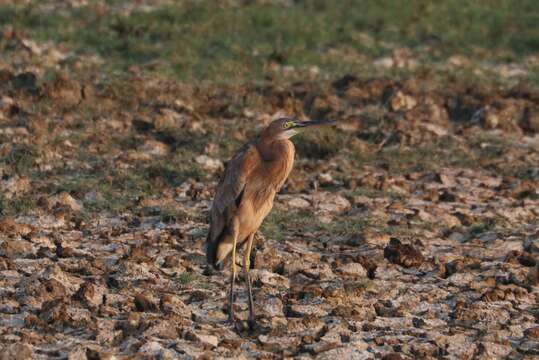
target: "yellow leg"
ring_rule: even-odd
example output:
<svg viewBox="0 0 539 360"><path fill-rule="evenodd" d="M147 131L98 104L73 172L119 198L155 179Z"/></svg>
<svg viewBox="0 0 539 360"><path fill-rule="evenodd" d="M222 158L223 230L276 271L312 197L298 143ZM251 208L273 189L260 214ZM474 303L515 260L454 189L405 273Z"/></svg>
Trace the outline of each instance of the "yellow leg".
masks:
<svg viewBox="0 0 539 360"><path fill-rule="evenodd" d="M249 270L250 272L250 257L252 249L253 241L255 233L252 233L248 238L244 254L243 266L245 275L245 280L247 284L248 292L249 315L248 324L250 329L253 329L255 325L255 317L254 312L252 292L250 275Z"/></svg>
<svg viewBox="0 0 539 360"><path fill-rule="evenodd" d="M237 326L234 315L234 293L235 281L237 272L236 267L236 249L238 234L238 229L237 222L233 222L231 229L231 234L233 238L233 244L231 256L231 284L229 298L229 321L233 323L236 327Z"/></svg>

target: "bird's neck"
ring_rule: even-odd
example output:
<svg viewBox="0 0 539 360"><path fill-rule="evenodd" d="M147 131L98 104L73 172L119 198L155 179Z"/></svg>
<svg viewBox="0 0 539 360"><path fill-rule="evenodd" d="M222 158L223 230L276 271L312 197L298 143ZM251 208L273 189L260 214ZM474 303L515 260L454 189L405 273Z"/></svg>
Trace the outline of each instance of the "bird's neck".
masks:
<svg viewBox="0 0 539 360"><path fill-rule="evenodd" d="M267 178L271 180L274 189L278 191L283 185L292 169L295 153L295 149L293 143L287 139L270 141L259 141L257 145L258 150L264 162L265 171Z"/></svg>
<svg viewBox="0 0 539 360"><path fill-rule="evenodd" d="M271 162L288 161L291 156L293 160L295 149L293 144L289 139L271 140L267 140L263 138L258 141L257 146L258 150L264 161Z"/></svg>

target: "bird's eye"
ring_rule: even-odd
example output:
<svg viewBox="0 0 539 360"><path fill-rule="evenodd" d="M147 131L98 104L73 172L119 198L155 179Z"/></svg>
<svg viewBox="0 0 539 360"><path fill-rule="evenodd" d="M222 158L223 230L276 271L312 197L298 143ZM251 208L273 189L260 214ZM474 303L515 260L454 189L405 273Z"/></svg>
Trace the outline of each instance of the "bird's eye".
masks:
<svg viewBox="0 0 539 360"><path fill-rule="evenodd" d="M292 122L294 121L289 121L287 123L286 121L283 125L283 128L286 129L290 128L294 123Z"/></svg>

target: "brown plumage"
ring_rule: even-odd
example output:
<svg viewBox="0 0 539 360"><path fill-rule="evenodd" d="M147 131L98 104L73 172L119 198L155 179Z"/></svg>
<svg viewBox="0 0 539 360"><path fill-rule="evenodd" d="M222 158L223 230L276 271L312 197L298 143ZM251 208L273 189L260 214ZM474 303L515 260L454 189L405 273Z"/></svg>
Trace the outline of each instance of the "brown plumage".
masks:
<svg viewBox="0 0 539 360"><path fill-rule="evenodd" d="M274 197L283 185L292 169L295 153L294 144L288 139L303 129L313 125L329 124L329 121L300 121L290 118L282 118L272 122L261 134L259 138L248 143L237 152L227 164L224 174L217 186L210 217L210 227L207 239L207 262L216 268L220 268L230 256L231 270L230 304L229 319L234 323L233 304L233 297L236 274L236 251L238 247L247 244L244 253L243 267L249 295L249 327L254 326L254 315L251 290L251 284L249 275L250 257L254 236L264 219L272 209Z"/></svg>

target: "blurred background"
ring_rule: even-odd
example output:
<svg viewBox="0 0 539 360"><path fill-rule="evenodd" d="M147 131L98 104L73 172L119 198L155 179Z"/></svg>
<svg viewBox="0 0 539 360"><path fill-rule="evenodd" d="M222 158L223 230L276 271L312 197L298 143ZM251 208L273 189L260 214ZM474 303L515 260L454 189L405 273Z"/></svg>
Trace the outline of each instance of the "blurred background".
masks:
<svg viewBox="0 0 539 360"><path fill-rule="evenodd" d="M47 47L56 47L53 53L62 60L62 66L98 66L103 71L121 71L133 66L187 80L205 80L230 82L259 81L271 78L301 79L306 76L319 76L324 79L352 72L366 76L391 70L398 72L418 71L426 67L431 71L443 71L444 65L455 64L465 76L471 65L479 67L477 71L503 76L500 82L518 74L537 84L537 52L539 47L538 8L534 0L510 0L477 1L451 0L438 3L420 0L404 1L368 1L346 0L329 3L324 1L154 1L3 1L0 21L4 26L3 54L14 51L14 44L9 42L9 31L40 43L44 62L55 66L54 54L47 55ZM516 68L495 66L520 62Z"/></svg>

